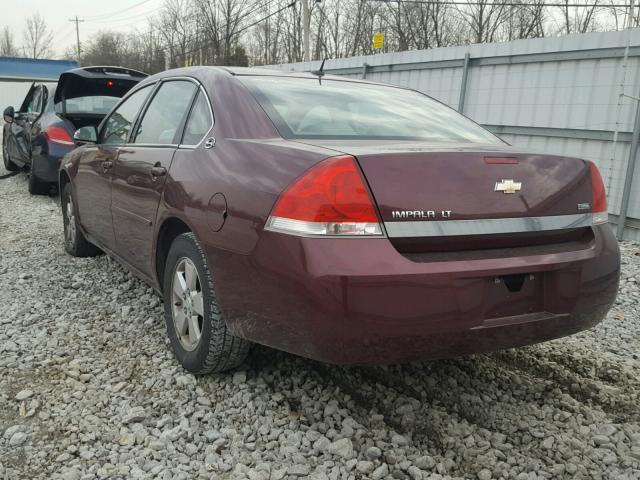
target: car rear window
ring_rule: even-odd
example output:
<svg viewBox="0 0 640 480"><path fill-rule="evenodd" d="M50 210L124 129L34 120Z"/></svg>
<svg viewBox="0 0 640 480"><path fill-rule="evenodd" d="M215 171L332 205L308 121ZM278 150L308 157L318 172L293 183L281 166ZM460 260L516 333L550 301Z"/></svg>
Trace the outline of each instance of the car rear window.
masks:
<svg viewBox="0 0 640 480"><path fill-rule="evenodd" d="M80 113L93 114L100 114L105 115L111 110L120 99L119 97L109 96L88 96L84 97L78 97L64 100L64 109L67 114L76 114Z"/></svg>
<svg viewBox="0 0 640 480"><path fill-rule="evenodd" d="M265 110L284 138L361 139L388 140L415 140L439 142L458 142L498 144L503 142L486 130L449 107L416 91L388 86L336 80L258 76L240 76L240 80L247 86Z"/></svg>

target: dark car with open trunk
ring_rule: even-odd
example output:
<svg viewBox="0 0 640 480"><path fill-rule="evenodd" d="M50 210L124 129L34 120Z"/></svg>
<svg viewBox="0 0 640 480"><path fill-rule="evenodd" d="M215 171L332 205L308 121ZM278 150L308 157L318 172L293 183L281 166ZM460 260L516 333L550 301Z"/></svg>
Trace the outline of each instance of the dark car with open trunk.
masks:
<svg viewBox="0 0 640 480"><path fill-rule="evenodd" d="M448 107L414 90L336 77L251 69L195 67L164 72L143 80L117 105L96 130L90 126L76 133L76 141L85 145L63 158L60 174L66 250L77 257L106 251L163 294L167 331L177 357L186 368L197 373L232 368L242 361L252 341L318 360L343 364L376 364L440 358L530 344L571 334L595 325L603 318L616 298L620 265L618 246L608 224L604 186L596 165L586 160L523 151L511 146Z"/></svg>
<svg viewBox="0 0 640 480"><path fill-rule="evenodd" d="M30 170L28 187L30 192L36 194L45 194L57 184L60 159L76 147L72 137L76 129L86 126L98 126L104 117L124 94L148 75L138 71L117 67L92 66L70 70L61 74L57 83L33 83L18 111L11 106L4 109L3 156L5 168L12 172L24 167Z"/></svg>

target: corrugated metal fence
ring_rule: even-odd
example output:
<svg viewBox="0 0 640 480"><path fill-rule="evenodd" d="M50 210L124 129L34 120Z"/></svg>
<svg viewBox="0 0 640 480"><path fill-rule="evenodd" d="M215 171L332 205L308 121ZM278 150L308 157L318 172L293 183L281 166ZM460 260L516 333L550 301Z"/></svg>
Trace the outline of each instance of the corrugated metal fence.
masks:
<svg viewBox="0 0 640 480"><path fill-rule="evenodd" d="M328 73L354 78L363 78L417 89L457 109L514 145L523 148L594 160L600 168L607 188L612 223L616 223L621 212L624 186L635 123L637 102L640 92L640 28L626 31L572 35L556 38L522 40L497 44L483 44L328 60L323 69ZM640 240L640 176L639 167L629 192L625 238ZM306 71L319 69L320 61L269 66L289 71Z"/></svg>

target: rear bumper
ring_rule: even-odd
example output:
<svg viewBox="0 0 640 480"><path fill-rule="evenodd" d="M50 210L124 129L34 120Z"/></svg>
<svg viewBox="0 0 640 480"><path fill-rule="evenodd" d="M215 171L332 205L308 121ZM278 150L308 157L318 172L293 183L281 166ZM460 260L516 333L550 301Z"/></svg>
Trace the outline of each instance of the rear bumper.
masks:
<svg viewBox="0 0 640 480"><path fill-rule="evenodd" d="M207 254L218 279L216 287L226 321L236 334L256 342L326 362L344 364L380 364L450 357L530 344L575 333L599 323L615 300L619 278L620 260L617 242L608 226L596 226L591 240L568 250L540 247L523 251L526 255L510 256L486 254L470 258L455 254L419 261L401 254L385 239L325 239L297 237L264 231L255 250L248 256L232 254L208 245ZM509 292L503 276L525 274L520 292Z"/></svg>
<svg viewBox="0 0 640 480"><path fill-rule="evenodd" d="M40 181L58 184L59 169L61 161L64 156L75 148L75 146L70 146L54 144L50 142L43 147L35 146L32 158L31 171Z"/></svg>
<svg viewBox="0 0 640 480"><path fill-rule="evenodd" d="M54 183L58 183L58 173L61 157L55 157L48 155L41 155L36 159L35 157L32 161L31 173L36 175L39 181Z"/></svg>

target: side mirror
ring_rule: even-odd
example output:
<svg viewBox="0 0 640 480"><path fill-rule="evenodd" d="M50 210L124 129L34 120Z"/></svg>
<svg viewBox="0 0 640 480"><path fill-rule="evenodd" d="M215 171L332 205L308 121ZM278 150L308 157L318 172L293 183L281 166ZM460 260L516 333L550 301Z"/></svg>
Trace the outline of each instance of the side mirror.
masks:
<svg viewBox="0 0 640 480"><path fill-rule="evenodd" d="M4 110L3 115L4 121L7 123L11 123L14 121L15 115L15 111L13 107L9 106Z"/></svg>
<svg viewBox="0 0 640 480"><path fill-rule="evenodd" d="M97 132L95 127L91 126L85 126L75 131L73 137L75 144L79 146L90 143L97 143Z"/></svg>

